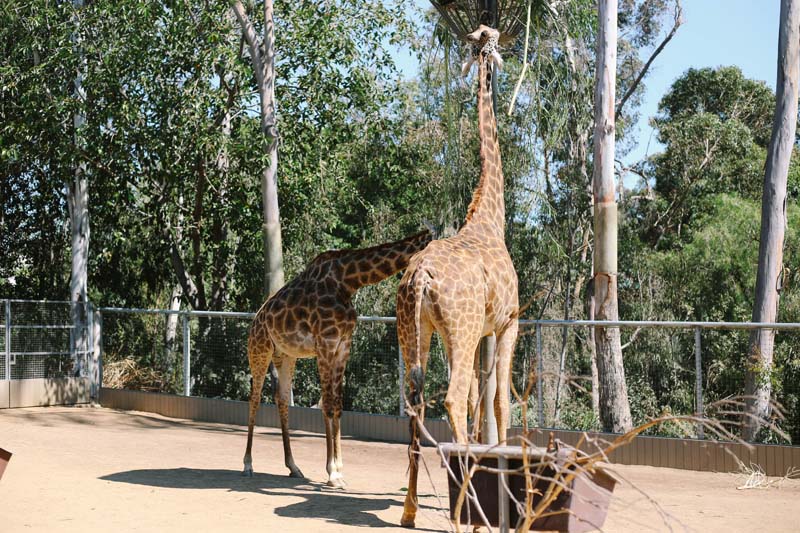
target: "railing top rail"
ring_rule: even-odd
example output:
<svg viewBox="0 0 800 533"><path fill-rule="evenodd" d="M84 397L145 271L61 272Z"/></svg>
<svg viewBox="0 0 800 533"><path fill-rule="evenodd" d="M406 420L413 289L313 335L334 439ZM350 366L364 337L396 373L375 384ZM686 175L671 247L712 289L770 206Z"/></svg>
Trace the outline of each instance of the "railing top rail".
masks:
<svg viewBox="0 0 800 533"><path fill-rule="evenodd" d="M171 314L197 316L231 318L245 318L252 319L256 313L244 312L208 311L156 309L132 308L108 307L98 307L97 311L104 313L135 314L167 315Z"/></svg>
<svg viewBox="0 0 800 533"><path fill-rule="evenodd" d="M0 298L0 301L8 301L12 303L23 303L46 304L72 304L73 302L66 300L40 300L22 299L18 299ZM75 302L78 303L84 303L82 302Z"/></svg>
<svg viewBox="0 0 800 533"><path fill-rule="evenodd" d="M800 330L800 323L745 322L719 322L697 321L647 321L625 320L610 321L594 320L526 320L519 320L521 326L539 325L545 327L572 326L627 327L633 328L640 327L683 328L722 329L741 329L745 330L764 329L789 330Z"/></svg>
<svg viewBox="0 0 800 533"><path fill-rule="evenodd" d="M367 322L386 323L396 323L397 320L396 317L367 316L366 316L361 315L357 317L359 321Z"/></svg>
<svg viewBox="0 0 800 533"><path fill-rule="evenodd" d="M620 320L614 321L592 320L547 320L519 319L520 326L563 327L563 326L580 327L590 327L651 328L669 328L680 329L684 328L719 329L735 329L746 330L763 329L786 330L800 330L800 323L746 322L675 321L639 320ZM139 314L158 314L165 315L172 314L209 317L252 319L256 313L247 312L206 311L128 308L112 307L98 307L98 311L106 313ZM396 317L376 316L362 316L358 317L358 321L391 324L396 322Z"/></svg>

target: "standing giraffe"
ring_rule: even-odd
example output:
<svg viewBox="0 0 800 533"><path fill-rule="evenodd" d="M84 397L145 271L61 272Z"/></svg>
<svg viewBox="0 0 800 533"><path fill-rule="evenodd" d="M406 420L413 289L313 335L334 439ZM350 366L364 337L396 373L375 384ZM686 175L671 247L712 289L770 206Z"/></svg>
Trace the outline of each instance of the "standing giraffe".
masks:
<svg viewBox="0 0 800 533"><path fill-rule="evenodd" d="M495 365L498 392L494 399L499 441L505 441L509 415L508 389L511 365L518 327L518 280L504 240L505 226L504 185L492 99L492 61L502 64L496 48L499 32L482 24L476 31L466 36L472 47L472 57L465 70L474 62L478 62L478 115L481 171L480 179L467 212L466 223L454 237L433 242L423 251L413 257L400 283L397 299L398 336L405 362L410 392L409 400L416 412L416 422L412 418L408 491L406 495L401 525L413 528L416 516L419 439L418 425L424 421L423 388L432 332L438 332L443 341L450 365L450 378L445 403L456 442L467 443L467 411L477 419L477 378L476 374L478 346L481 338L494 333L497 337Z"/></svg>
<svg viewBox="0 0 800 533"><path fill-rule="evenodd" d="M263 385L269 364L273 362L278 372L278 390L275 395L280 417L285 460L291 477L303 477L293 458L290 445L288 418L288 405L296 359L317 357L322 393L322 409L326 430L328 486L344 487L340 438L340 418L342 410L342 385L345 366L350 352L352 333L356 324L356 313L351 301L352 295L363 286L377 283L405 268L411 256L424 248L433 238L427 230L401 240L359 250L328 251L317 256L304 271L265 302L256 314L248 337L248 356L253 379L250 399L247 447L244 457L244 475L253 476L251 455L254 427Z"/></svg>

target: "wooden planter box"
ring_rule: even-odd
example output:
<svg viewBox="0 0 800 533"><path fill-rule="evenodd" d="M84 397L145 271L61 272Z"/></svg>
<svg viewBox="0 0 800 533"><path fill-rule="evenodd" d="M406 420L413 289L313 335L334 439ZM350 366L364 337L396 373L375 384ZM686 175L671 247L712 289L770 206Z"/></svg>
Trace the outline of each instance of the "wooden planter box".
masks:
<svg viewBox="0 0 800 533"><path fill-rule="evenodd" d="M546 511L558 513L538 519L532 523L531 530L574 532L592 531L602 527L606 517L612 493L617 480L601 466L595 466L594 473L582 472L575 476L570 485L570 490L563 490ZM520 518L515 504L508 505L509 498L498 490L499 482L497 473L478 470L472 478L472 483L484 514L491 525L500 527L501 531L512 530ZM499 463L502 469L513 470L522 468L522 448L517 446L468 445L470 458L466 472L474 462L476 457L480 465L496 469ZM456 480L449 476L450 516L455 521L455 506L460 490L467 445L445 444L440 446L448 459L449 466L455 475ZM525 476L521 473L506 475L506 482L514 499L525 502ZM463 524L483 525L482 520L476 508L468 499L462 505L459 521ZM547 452L544 448L532 448L528 447L529 463L541 463ZM563 466L572 448L563 445L557 453L550 452L550 456ZM544 479L534 480L534 489L545 494L549 483ZM542 477L553 477L555 469L547 468L542 473ZM538 503L540 496L534 496L534 506ZM506 513L500 513L502 507Z"/></svg>
<svg viewBox="0 0 800 533"><path fill-rule="evenodd" d="M6 450L0 448L0 479L2 479L5 470L11 458L12 454Z"/></svg>

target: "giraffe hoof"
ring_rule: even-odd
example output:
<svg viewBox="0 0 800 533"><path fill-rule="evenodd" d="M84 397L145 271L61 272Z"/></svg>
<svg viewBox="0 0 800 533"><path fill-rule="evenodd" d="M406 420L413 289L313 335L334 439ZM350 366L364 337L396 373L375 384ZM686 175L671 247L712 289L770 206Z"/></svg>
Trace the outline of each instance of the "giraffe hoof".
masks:
<svg viewBox="0 0 800 533"><path fill-rule="evenodd" d="M346 484L343 477L339 474L338 476L331 476L327 482L327 486L334 488L344 489L346 488Z"/></svg>
<svg viewBox="0 0 800 533"><path fill-rule="evenodd" d="M242 475L244 477L253 477L254 474L253 469L251 465L246 465L243 470Z"/></svg>
<svg viewBox="0 0 800 533"><path fill-rule="evenodd" d="M306 478L303 474L299 469L295 468L290 470L290 472L289 477L294 478Z"/></svg>
<svg viewBox="0 0 800 533"><path fill-rule="evenodd" d="M402 527L407 528L415 528L415 516L408 513L404 512L400 523Z"/></svg>

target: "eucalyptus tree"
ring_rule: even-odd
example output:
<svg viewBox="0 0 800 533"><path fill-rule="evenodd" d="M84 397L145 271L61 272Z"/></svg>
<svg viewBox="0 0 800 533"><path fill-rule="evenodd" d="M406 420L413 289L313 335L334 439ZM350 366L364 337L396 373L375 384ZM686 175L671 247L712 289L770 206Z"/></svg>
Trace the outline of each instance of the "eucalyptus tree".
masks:
<svg viewBox="0 0 800 533"><path fill-rule="evenodd" d="M772 133L768 149L762 196L761 223L758 270L752 321L757 322L772 322L776 320L784 276L783 251L787 220L786 209L789 166L795 142L798 108L798 85L800 81L800 0L783 0L781 4L775 108ZM772 389L770 376L773 360L774 330L754 330L751 335L746 384L746 411L743 417L744 430L743 437L748 440L754 439L761 424L770 414L770 404Z"/></svg>
<svg viewBox="0 0 800 533"><path fill-rule="evenodd" d="M596 66L593 177L594 213L594 232L595 238L593 283L595 299L595 317L600 320L618 320L617 286L617 208L614 183L615 129L614 105L616 81L617 17L617 0L600 0L598 9L600 22L597 43L598 62ZM628 398L619 332L618 327L596 328L595 335L599 382L600 416L604 430L623 433L633 428Z"/></svg>
<svg viewBox="0 0 800 533"><path fill-rule="evenodd" d="M263 174L262 183L263 233L265 270L264 277L264 293L271 295L278 291L284 284L283 256L277 182L278 146L278 134L275 117L275 28L273 16L274 9L272 0L263 0L263 38L257 35L243 4L236 0L232 4L233 10L242 28L242 34L248 46L260 101L261 129L266 141L269 162Z"/></svg>

